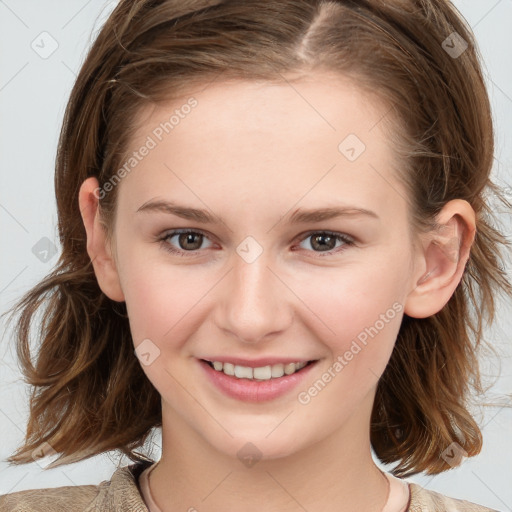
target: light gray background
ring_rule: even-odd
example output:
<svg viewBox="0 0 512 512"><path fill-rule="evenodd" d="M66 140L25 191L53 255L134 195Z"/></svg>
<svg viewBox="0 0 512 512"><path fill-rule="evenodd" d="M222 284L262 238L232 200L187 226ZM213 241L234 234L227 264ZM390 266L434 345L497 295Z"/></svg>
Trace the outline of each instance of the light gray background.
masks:
<svg viewBox="0 0 512 512"><path fill-rule="evenodd" d="M24 0L0 0L0 223L1 227L0 312L5 311L17 299L49 272L58 259L58 254L53 255L45 262L37 258L31 249L45 237L57 246L56 213L53 185L55 151L64 109L77 71L95 34L116 3L99 0L50 1ZM483 429L484 446L480 455L466 460L457 468L436 477L419 475L409 479L430 489L486 505L502 511L512 510L512 409L503 406L506 402L500 396L508 393L509 406L512 388L511 304L500 302L500 322L485 335L500 350L501 360L487 359L483 361L483 373L500 376L488 395L497 405L475 411ZM46 471L36 463L9 467L4 460L22 440L27 416L28 389L20 380L9 332L3 322L0 351L0 494L27 489L68 485L95 484L109 478L118 463L125 464L130 461L110 454L95 457L83 462ZM497 146L494 174L496 180L512 200L512 149L512 0L458 0L454 3L462 12L474 30L486 63L486 71L496 124ZM159 433L152 444L154 457L159 457ZM510 211L500 214L510 234ZM48 57L53 45L59 45Z"/></svg>

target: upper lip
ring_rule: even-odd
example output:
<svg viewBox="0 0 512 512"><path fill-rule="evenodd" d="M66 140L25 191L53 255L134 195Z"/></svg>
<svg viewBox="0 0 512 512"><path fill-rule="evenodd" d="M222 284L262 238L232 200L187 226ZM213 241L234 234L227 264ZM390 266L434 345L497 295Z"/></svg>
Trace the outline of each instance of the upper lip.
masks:
<svg viewBox="0 0 512 512"><path fill-rule="evenodd" d="M236 365L254 368L267 366L270 365L296 363L314 361L314 359L294 358L288 358L270 357L255 359L247 359L229 356L214 356L210 357L201 358L207 361L212 362L216 361L224 363L231 363Z"/></svg>

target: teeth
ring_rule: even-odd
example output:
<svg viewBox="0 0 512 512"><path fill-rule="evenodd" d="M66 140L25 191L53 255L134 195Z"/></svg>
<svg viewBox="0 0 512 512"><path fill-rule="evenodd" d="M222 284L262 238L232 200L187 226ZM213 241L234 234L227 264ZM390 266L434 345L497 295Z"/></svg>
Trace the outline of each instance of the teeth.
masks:
<svg viewBox="0 0 512 512"><path fill-rule="evenodd" d="M230 363L224 363L223 366L223 370L225 374L230 376L234 376L234 365Z"/></svg>
<svg viewBox="0 0 512 512"><path fill-rule="evenodd" d="M273 378L279 378L285 375L290 375L301 369L307 365L307 362L291 363L285 365L281 364L270 365L254 368L237 365L233 365L232 363L213 361L213 366L216 371L221 371L227 375L253 380L269 380Z"/></svg>

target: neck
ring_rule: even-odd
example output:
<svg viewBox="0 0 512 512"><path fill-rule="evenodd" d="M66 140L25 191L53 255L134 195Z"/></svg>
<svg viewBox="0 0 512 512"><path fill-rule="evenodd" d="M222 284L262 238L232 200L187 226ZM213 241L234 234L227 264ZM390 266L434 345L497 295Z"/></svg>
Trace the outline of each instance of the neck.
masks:
<svg viewBox="0 0 512 512"><path fill-rule="evenodd" d="M369 437L369 409L365 407L358 408L359 416L367 417L368 429L361 428L361 417L352 416L342 430L338 430L301 450L282 457L266 458L263 452L261 459L252 464L244 463L236 456L231 456L217 450L179 417L164 407L162 427L162 457L151 475L151 490L154 500L163 512L189 511L214 512L240 510L241 503L245 512L258 512L263 508L269 512L295 512L299 510L330 512L347 512L355 510L379 512L383 509L389 490L387 480L372 460Z"/></svg>

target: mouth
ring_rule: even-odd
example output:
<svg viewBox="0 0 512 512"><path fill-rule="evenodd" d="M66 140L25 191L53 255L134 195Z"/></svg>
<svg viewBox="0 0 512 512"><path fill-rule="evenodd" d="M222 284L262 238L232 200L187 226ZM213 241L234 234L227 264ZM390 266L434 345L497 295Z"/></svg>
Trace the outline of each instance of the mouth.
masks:
<svg viewBox="0 0 512 512"><path fill-rule="evenodd" d="M239 379L245 379L253 381L263 381L280 379L285 376L293 375L302 372L306 368L317 362L318 360L301 361L286 363L268 364L263 366L253 367L240 365L229 362L211 361L204 359L200 359L218 373L222 373L230 377L235 377Z"/></svg>
<svg viewBox="0 0 512 512"><path fill-rule="evenodd" d="M293 362L289 360L280 362L270 359L254 361L242 360L237 361L255 365L273 362L264 366L246 366L235 364L232 358L232 362L212 361L205 359L196 359L209 383L213 385L213 389L225 396L239 401L256 403L267 402L287 396L300 385L305 386L305 382L319 364L320 360L301 361Z"/></svg>

